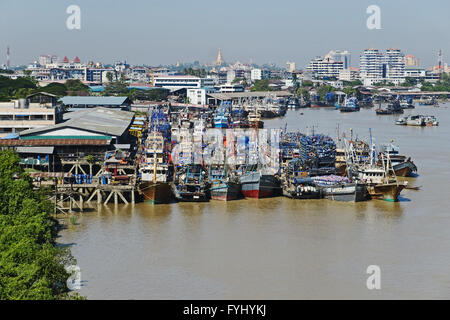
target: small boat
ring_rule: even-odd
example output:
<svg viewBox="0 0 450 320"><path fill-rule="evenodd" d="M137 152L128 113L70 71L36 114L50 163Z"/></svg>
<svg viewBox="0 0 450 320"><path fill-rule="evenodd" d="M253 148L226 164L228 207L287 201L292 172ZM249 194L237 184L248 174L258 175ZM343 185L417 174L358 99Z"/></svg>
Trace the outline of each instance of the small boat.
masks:
<svg viewBox="0 0 450 320"><path fill-rule="evenodd" d="M419 105L424 106L432 105L436 105L438 104L436 99L432 98L433 97L429 97L425 99L422 99L419 101Z"/></svg>
<svg viewBox="0 0 450 320"><path fill-rule="evenodd" d="M414 109L415 107L414 102L413 104L413 99L409 97L409 98L402 99L400 102L400 107L401 105L402 109Z"/></svg>
<svg viewBox="0 0 450 320"><path fill-rule="evenodd" d="M376 109L376 114L379 115L383 115L400 114L404 113L404 111L401 106L398 100L396 100L393 102L388 104L386 108L387 109L382 109L380 104L380 107Z"/></svg>
<svg viewBox="0 0 450 320"><path fill-rule="evenodd" d="M438 126L439 124L439 123L435 116L424 116L424 121L426 126Z"/></svg>
<svg viewBox="0 0 450 320"><path fill-rule="evenodd" d="M396 126L397 125L404 125L408 124L406 123L406 119L405 117L401 117L399 118L395 121Z"/></svg>
<svg viewBox="0 0 450 320"><path fill-rule="evenodd" d="M360 110L360 107L358 106L358 102L357 98L353 97L350 98L344 102L344 105L339 107L340 112L355 112Z"/></svg>
<svg viewBox="0 0 450 320"><path fill-rule="evenodd" d="M420 115L410 115L406 117L406 125L411 126L425 126L424 117Z"/></svg>

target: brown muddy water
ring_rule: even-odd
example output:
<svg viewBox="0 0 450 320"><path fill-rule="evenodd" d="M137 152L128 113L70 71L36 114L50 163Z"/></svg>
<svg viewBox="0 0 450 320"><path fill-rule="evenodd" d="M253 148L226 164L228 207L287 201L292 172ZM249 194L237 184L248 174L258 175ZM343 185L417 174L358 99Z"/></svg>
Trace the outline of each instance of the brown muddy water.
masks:
<svg viewBox="0 0 450 320"><path fill-rule="evenodd" d="M376 116L373 108L354 113L344 114L331 109L308 109L288 112L284 118L265 121L265 128L279 128L287 125L288 129L321 132L335 137L337 124L348 133L350 128L362 138L368 136L370 127L378 145L393 140L400 146L400 153L410 156L418 167L418 178L407 178L411 185L422 186L421 191L403 190L400 202L394 203L377 200L361 203L343 203L326 200L295 200L280 198L201 203L183 203L153 206L147 203L139 203L135 205L101 206L94 211L81 214L76 225L70 225L61 232L60 243L69 244L81 270L82 286L80 293L90 299L397 299L450 299L450 291L450 115L449 104L441 104L440 108L419 106L405 113L433 114L440 120L440 126L420 128L393 125L397 116ZM378 265L381 270L381 290L368 290L366 269L369 265Z"/></svg>

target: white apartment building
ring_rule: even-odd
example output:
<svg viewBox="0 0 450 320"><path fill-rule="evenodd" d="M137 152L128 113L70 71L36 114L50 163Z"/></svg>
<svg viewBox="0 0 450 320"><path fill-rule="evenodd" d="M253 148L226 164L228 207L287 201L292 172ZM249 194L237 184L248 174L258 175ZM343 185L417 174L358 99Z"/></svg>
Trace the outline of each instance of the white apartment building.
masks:
<svg viewBox="0 0 450 320"><path fill-rule="evenodd" d="M392 48L386 50L384 55L377 49L369 48L371 49L366 49L360 57L360 76L364 83L364 85L371 85L382 81L391 82L397 85L405 81L405 57L401 50Z"/></svg>
<svg viewBox="0 0 450 320"><path fill-rule="evenodd" d="M269 70L265 70L256 68L254 69L252 69L250 75L251 81L261 80L268 79L270 76L270 72Z"/></svg>
<svg viewBox="0 0 450 320"><path fill-rule="evenodd" d="M403 53L398 49L391 48L387 50L384 56L384 63L386 71L385 76L386 80L393 83L397 85L405 81L405 58Z"/></svg>
<svg viewBox="0 0 450 320"><path fill-rule="evenodd" d="M344 70L344 63L340 61L335 61L328 57L318 57L310 61L309 65L307 66L306 70L311 72L316 79L321 79L325 77L338 77L340 70Z"/></svg>
<svg viewBox="0 0 450 320"><path fill-rule="evenodd" d="M195 88L212 87L214 84L214 79L210 78L201 78L189 75L176 75L172 76L159 76L154 78L154 86L172 90L176 90L186 88L186 89L191 88Z"/></svg>
<svg viewBox="0 0 450 320"><path fill-rule="evenodd" d="M206 98L207 94L213 93L217 91L216 90L212 88L189 88L191 89L187 89L187 97L189 100L189 104L205 105L207 104L207 100Z"/></svg>
<svg viewBox="0 0 450 320"><path fill-rule="evenodd" d="M362 78L364 85L371 85L378 82L382 81L383 77L383 55L378 49L370 48L365 50L360 57L360 77Z"/></svg>
<svg viewBox="0 0 450 320"><path fill-rule="evenodd" d="M328 58L331 60L338 62L342 62L344 67L342 68L347 69L351 67L351 55L349 51L345 50L332 50L323 58Z"/></svg>

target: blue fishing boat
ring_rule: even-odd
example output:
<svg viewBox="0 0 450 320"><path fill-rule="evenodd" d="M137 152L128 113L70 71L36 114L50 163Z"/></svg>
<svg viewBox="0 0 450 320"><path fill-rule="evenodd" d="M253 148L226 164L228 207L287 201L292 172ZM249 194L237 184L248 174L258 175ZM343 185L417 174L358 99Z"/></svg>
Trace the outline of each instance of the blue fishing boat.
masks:
<svg viewBox="0 0 450 320"><path fill-rule="evenodd" d="M230 175L224 166L211 166L209 175L210 181L210 191L211 199L215 200L219 200L226 201L239 199L241 196L241 185L239 181L238 177Z"/></svg>
<svg viewBox="0 0 450 320"><path fill-rule="evenodd" d="M208 201L209 199L209 184L206 173L202 165L198 164L187 164L177 168L177 170L172 188L175 198L179 201L199 202Z"/></svg>
<svg viewBox="0 0 450 320"><path fill-rule="evenodd" d="M360 107L359 107L357 98L353 97L350 98L345 100L344 105L339 107L340 112L355 112L360 110Z"/></svg>

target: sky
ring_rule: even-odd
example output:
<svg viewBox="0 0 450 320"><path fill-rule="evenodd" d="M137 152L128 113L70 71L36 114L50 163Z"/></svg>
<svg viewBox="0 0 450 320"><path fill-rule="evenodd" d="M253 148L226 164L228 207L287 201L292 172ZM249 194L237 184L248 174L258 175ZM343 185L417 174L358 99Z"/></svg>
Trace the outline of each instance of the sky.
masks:
<svg viewBox="0 0 450 320"><path fill-rule="evenodd" d="M287 61L297 62L297 68L304 68L310 59L324 55L331 49L349 50L352 55L352 66L359 67L359 55L365 48L374 47L384 51L388 48L400 48L406 54L412 54L419 58L422 68L437 64L437 51L442 48L444 63L450 62L450 18L450 0L409 1L405 0L317 0L313 1L295 0L220 0L7 0L0 0L0 64L6 63L6 46L10 46L12 66L27 64L35 60L42 54L56 54L61 58L67 55L71 61L77 55L83 61L97 61L108 63L125 60L132 64L160 65L199 61L203 63L210 63L215 60L219 47L226 62L253 62L257 64L274 63L283 67ZM79 5L81 12L81 30L69 30L65 22L69 16L66 10L69 5ZM370 15L365 12L369 5L380 6L381 29L368 30L366 22Z"/></svg>

